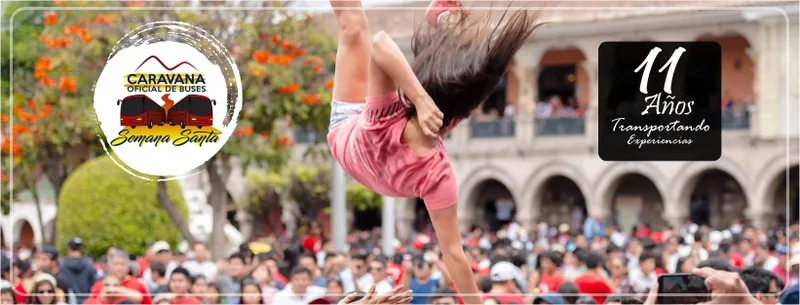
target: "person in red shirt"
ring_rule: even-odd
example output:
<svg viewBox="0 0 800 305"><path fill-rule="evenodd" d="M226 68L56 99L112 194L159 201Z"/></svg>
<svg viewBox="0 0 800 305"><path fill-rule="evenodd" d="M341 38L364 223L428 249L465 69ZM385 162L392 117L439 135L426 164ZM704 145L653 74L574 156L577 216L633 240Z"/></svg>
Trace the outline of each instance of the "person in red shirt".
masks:
<svg viewBox="0 0 800 305"><path fill-rule="evenodd" d="M561 264L561 259L559 254L553 251L549 251L542 254L539 259L540 269L539 293L543 293L556 292L558 288L565 280L562 274L558 271Z"/></svg>
<svg viewBox="0 0 800 305"><path fill-rule="evenodd" d="M310 228L308 233L303 239L302 243L302 247L308 251L315 254L322 249L323 237L323 231L320 223L316 221L312 221L309 226Z"/></svg>
<svg viewBox="0 0 800 305"><path fill-rule="evenodd" d="M150 269L150 261L154 258L155 254L152 249L152 247L153 243L149 243L146 249L145 256L142 257L137 260L136 263L138 267L139 273L139 277L143 276L146 270Z"/></svg>
<svg viewBox="0 0 800 305"><path fill-rule="evenodd" d="M191 280L191 276L188 270L182 267L176 267L173 271L170 276L168 287L169 292L174 296L170 299L170 304L202 304L201 301L190 294Z"/></svg>
<svg viewBox="0 0 800 305"><path fill-rule="evenodd" d="M125 298L123 297L116 296L121 285L120 279L113 275L109 274L104 277L102 281L99 282L102 284L100 293L94 294L89 298L82 304L99 305L108 305L115 304Z"/></svg>
<svg viewBox="0 0 800 305"><path fill-rule="evenodd" d="M574 279L574 282L580 292L586 294L590 295L596 300L598 304L603 304L607 296L614 292L612 285L609 282L602 274L602 265L603 257L598 253L591 251L585 256L586 272Z"/></svg>
<svg viewBox="0 0 800 305"><path fill-rule="evenodd" d="M490 278L492 282L492 286L489 292L484 295L484 300L491 299L498 301L500 305L513 304L524 304L525 302L517 284L517 280L521 275L519 269L511 263L503 261L495 264L490 271Z"/></svg>
<svg viewBox="0 0 800 305"><path fill-rule="evenodd" d="M136 304L152 304L152 300L146 287L134 277L130 275L131 266L130 265L130 260L127 254L118 250L112 252L108 257L108 274L105 276L111 275L117 277L120 281L121 286L117 288L116 293L122 295L123 299ZM97 281L91 290L92 297L99 295L103 288L103 281Z"/></svg>

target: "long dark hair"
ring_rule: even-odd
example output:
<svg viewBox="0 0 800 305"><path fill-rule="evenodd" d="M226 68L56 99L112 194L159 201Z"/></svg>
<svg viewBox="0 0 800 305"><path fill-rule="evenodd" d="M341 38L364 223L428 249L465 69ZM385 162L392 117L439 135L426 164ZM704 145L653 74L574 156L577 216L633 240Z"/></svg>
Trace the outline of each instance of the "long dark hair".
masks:
<svg viewBox="0 0 800 305"><path fill-rule="evenodd" d="M259 299L259 304L264 304L263 295L263 293L261 287L258 282L254 279L249 277L244 279L243 279L241 283L241 293L244 294L244 288L247 286L251 286L255 287L258 291ZM241 296L239 304L245 304L244 301L244 295Z"/></svg>
<svg viewBox="0 0 800 305"><path fill-rule="evenodd" d="M499 82L516 53L527 41L539 25L536 24L537 14L526 10L514 12L504 25L507 10L496 26L492 26L490 13L485 17L469 18L464 15L452 24L442 27L434 27L426 24L416 29L412 39L412 51L415 57L412 67L419 81L444 115L442 131L447 131L453 123L465 118L487 98ZM412 105L407 114L411 117L417 113Z"/></svg>
<svg viewBox="0 0 800 305"><path fill-rule="evenodd" d="M28 293L27 304L42 304L38 297L40 296L39 289L40 287L45 284L50 286L52 290L51 294L53 298L52 304L58 303L57 288L51 281L47 280L38 280L33 287L33 291Z"/></svg>

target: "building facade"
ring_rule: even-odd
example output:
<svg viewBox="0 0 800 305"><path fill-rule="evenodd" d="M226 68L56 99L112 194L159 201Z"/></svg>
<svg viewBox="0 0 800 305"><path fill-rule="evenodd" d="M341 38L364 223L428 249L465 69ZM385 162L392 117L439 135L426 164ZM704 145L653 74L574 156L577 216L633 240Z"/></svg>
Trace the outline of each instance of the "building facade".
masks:
<svg viewBox="0 0 800 305"><path fill-rule="evenodd" d="M516 220L530 229L540 222L577 224L583 216L591 215L613 221L626 230L643 221L652 226L678 225L690 221L721 227L729 226L735 219L748 220L757 225L776 225L797 219L798 152L798 57L798 5L790 2L731 1L721 8L719 3L699 4L683 1L569 3L573 7L556 7L551 3L535 3L541 11L541 20L555 22L541 28L519 53L504 82L501 107L488 111L496 115L461 124L445 142L459 182L459 217L464 230L474 225L494 226L499 221ZM603 41L701 41L719 42L723 51L723 144L722 157L716 162L604 162L597 156L597 49ZM422 22L421 3L412 3L405 7L377 8L368 12L373 32L383 30L390 34L411 59L410 40L416 22ZM404 199L397 204L398 232L401 237L421 227L416 221L423 213L418 199ZM561 116L543 115L540 108L552 99L556 95L581 113ZM466 3L476 13L490 9L505 9L507 3L477 3ZM561 76L572 88L557 88Z"/></svg>

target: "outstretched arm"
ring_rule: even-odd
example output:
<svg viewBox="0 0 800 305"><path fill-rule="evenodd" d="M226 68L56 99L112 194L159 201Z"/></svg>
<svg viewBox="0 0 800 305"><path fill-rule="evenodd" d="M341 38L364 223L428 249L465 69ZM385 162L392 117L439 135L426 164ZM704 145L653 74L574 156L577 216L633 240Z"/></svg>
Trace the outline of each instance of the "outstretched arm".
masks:
<svg viewBox="0 0 800 305"><path fill-rule="evenodd" d="M402 52L397 45L385 32L381 31L376 34L373 40L368 92L370 96L379 96L397 90L398 86L408 97L417 110L419 123L427 136L435 137L441 127L443 115L424 89L411 68Z"/></svg>

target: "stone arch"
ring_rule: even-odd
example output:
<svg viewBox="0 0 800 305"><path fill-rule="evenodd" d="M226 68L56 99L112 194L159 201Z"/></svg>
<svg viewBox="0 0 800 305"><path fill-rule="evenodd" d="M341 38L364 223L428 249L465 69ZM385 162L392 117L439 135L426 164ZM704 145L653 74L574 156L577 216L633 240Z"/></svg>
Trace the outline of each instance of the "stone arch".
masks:
<svg viewBox="0 0 800 305"><path fill-rule="evenodd" d="M493 165L485 165L469 173L463 183L459 187L459 197L458 212L459 222L463 229L466 229L475 222L475 212L478 208L477 201L477 196L484 182L493 180L498 182L504 186L509 192L514 203L518 205L518 197L516 194L517 187L515 181L508 172L497 166Z"/></svg>
<svg viewBox="0 0 800 305"><path fill-rule="evenodd" d="M773 196L777 191L783 181L785 172L793 167L800 165L800 156L793 153L788 154L780 153L771 157L757 176L756 184L756 188L748 207L748 214L752 215L756 222L762 221L762 217L766 215L773 207L769 204L774 200Z"/></svg>
<svg viewBox="0 0 800 305"><path fill-rule="evenodd" d="M541 210L541 197L547 182L552 178L558 176L562 176L570 180L576 184L582 195L587 201L587 209L591 192L591 183L581 170L570 164L559 161L548 162L531 174L524 184L524 191L521 197L525 199L520 206L519 218L523 223L531 221L538 221L539 213ZM529 205L526 200L532 200Z"/></svg>
<svg viewBox="0 0 800 305"><path fill-rule="evenodd" d="M650 163L642 162L617 162L607 167L596 181L593 188L595 191L594 197L601 201L590 206L590 213L597 213L604 217L608 217L612 207L612 201L613 197L617 192L619 185L624 177L629 174L639 174L647 178L654 184L656 189L664 202L665 209L671 209L671 199L668 192L667 184L667 180L661 172L654 166Z"/></svg>
<svg viewBox="0 0 800 305"><path fill-rule="evenodd" d="M13 234L13 239L15 243L22 247L33 249L37 242L37 236L35 226L28 220L24 218L20 218L15 222Z"/></svg>
<svg viewBox="0 0 800 305"><path fill-rule="evenodd" d="M719 228L730 226L735 218L745 217L744 211L748 205L750 194L750 180L739 164L730 158L723 156L716 162L688 162L678 170L678 174L674 177L671 183L673 188L672 193L676 196L674 203L680 217L691 217L693 221ZM697 199L692 195L698 195Z"/></svg>
<svg viewBox="0 0 800 305"><path fill-rule="evenodd" d="M672 187L671 194L675 194L678 206L688 204L688 199L702 174L711 170L718 170L729 174L741 186L745 196L750 202L750 188L745 186L750 185L750 179L748 179L744 169L736 162L726 156L722 156L718 161L710 162L688 162L676 172L679 173L672 179L671 183Z"/></svg>

